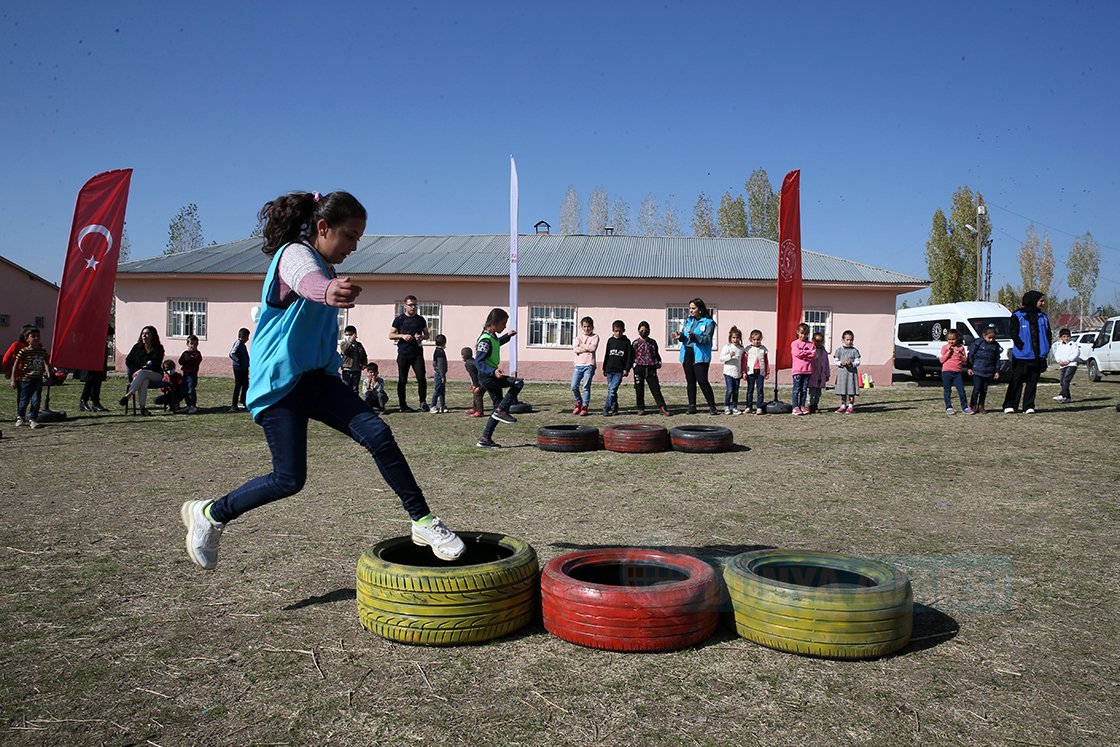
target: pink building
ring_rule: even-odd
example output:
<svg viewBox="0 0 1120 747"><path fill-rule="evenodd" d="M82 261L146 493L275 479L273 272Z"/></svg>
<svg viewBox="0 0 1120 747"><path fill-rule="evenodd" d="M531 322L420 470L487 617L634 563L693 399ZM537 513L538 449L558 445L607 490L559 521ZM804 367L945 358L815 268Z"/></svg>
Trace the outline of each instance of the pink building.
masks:
<svg viewBox="0 0 1120 747"><path fill-rule="evenodd" d="M45 347L51 348L59 287L0 256L0 288L4 289L0 297L0 338L5 349L16 337L25 324L31 324L43 330L41 338Z"/></svg>
<svg viewBox="0 0 1120 747"><path fill-rule="evenodd" d="M690 298L703 297L718 325L718 348L733 324L745 332L759 328L770 351L790 341L775 341L776 244L765 239L556 235L538 234L520 237L520 288L516 325L520 374L531 380L569 380L572 366L571 342L582 317L591 315L601 336L609 335L613 319L624 320L628 336L635 337L639 321L647 320L663 351L665 381L683 381L673 334L685 317ZM456 364L461 347L473 347L489 308L508 306L508 235L468 236L365 236L339 271L364 287L357 307L339 312L339 328L353 324L371 359L379 362L384 376L395 377L395 344L387 337L406 295L415 295L432 333L446 335L451 379L467 378L462 366ZM193 332L200 338L204 374L230 373L228 352L240 327L253 328L253 311L260 303L262 281L270 259L260 251L261 239L257 238L122 264L118 273L116 319L118 367L144 324L158 327L169 356L185 350L185 336ZM853 330L863 357L863 369L886 385L893 370L893 327L897 295L928 286L927 280L805 250L803 264L805 321L824 334L831 350L845 329ZM721 366L711 366L712 381L722 381Z"/></svg>

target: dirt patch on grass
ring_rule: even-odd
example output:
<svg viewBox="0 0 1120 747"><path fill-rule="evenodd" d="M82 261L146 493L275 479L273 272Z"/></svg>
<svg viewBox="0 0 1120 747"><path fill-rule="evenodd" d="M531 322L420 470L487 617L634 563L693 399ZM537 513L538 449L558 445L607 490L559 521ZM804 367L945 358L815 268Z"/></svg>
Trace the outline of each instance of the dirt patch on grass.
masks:
<svg viewBox="0 0 1120 747"><path fill-rule="evenodd" d="M1119 572L1116 446L1118 383L1077 381L1073 406L1051 406L1044 386L1036 416L945 416L938 387L871 390L852 415L641 418L645 423L716 423L731 426L742 449L726 454L549 453L533 447L539 425L572 422L566 387L530 384L523 397L543 411L499 427L495 438L509 448L489 452L473 447L482 423L462 415L470 394L452 384L453 413L387 416L433 506L453 528L504 532L532 543L543 561L572 548L611 545L667 547L714 562L756 547L819 549L887 558L911 572L917 606L915 641L899 655L872 662L829 662L774 652L737 638L727 626L700 648L667 654L627 655L579 648L548 635L539 624L491 644L443 649L405 646L378 639L360 627L354 605L354 563L364 547L407 531L406 517L358 445L313 423L307 485L301 494L251 513L226 529L218 571L204 574L186 560L177 509L182 499L218 496L268 468L268 448L248 416L213 411L193 416L86 415L34 431L5 425L0 447L4 508L0 529L3 743L12 745L487 744L1098 744L1115 742L1120 687L1115 579ZM207 378L200 389L203 402L228 401L229 382ZM54 388L51 404L77 415L77 386ZM640 420L627 416L579 419L598 426ZM9 424L15 413L9 396L0 415ZM670 402L684 400L681 388L667 387Z"/></svg>

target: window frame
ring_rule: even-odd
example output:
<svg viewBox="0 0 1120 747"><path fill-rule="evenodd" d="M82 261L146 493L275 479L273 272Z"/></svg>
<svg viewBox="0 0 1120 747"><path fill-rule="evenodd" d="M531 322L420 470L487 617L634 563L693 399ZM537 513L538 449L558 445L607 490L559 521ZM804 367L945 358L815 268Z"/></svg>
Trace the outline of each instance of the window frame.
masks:
<svg viewBox="0 0 1120 747"><path fill-rule="evenodd" d="M833 309L825 307L803 309L802 316L802 321L810 326L810 339L812 339L813 334L818 331L823 331L824 337L824 346L825 350L832 350ZM824 322L812 321L808 318L810 314L823 314L825 317ZM818 326L824 330L817 330Z"/></svg>
<svg viewBox="0 0 1120 747"><path fill-rule="evenodd" d="M208 333L208 299L202 298L168 298L166 304L167 319L166 320L165 335L167 339L185 339L193 334L201 340L207 339ZM175 334L176 319L182 320L182 334ZM175 309L175 304L186 304L187 308L180 310ZM202 334L197 331L199 318L201 320ZM200 305L201 309L192 309L189 305Z"/></svg>
<svg viewBox="0 0 1120 747"><path fill-rule="evenodd" d="M528 304L528 323L529 331L526 337L526 347L546 349L569 349L573 347L577 333L576 329L579 312L579 307L574 304L552 303ZM547 328L552 326L556 328L557 340L556 344L545 342L548 336L545 332ZM539 319L541 326L541 332L540 341L534 343L534 325ZM561 310L570 311L570 318L566 319L552 313ZM549 316L541 316L533 313L539 310L549 310ZM564 339L565 326L568 326L569 341L565 344Z"/></svg>
<svg viewBox="0 0 1120 747"><path fill-rule="evenodd" d="M427 338L421 341L421 345L435 346L434 340L437 334L441 334L442 320L442 301L422 301L417 299L417 314L423 317L427 323ZM405 313L404 300L402 299L395 303L396 312L393 317L394 320ZM431 312L427 307L435 308Z"/></svg>

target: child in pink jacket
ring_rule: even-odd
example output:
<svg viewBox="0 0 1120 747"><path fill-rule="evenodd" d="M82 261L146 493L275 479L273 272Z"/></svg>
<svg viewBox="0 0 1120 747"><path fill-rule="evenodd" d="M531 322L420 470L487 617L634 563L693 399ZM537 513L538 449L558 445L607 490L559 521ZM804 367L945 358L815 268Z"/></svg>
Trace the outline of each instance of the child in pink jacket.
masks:
<svg viewBox="0 0 1120 747"><path fill-rule="evenodd" d="M809 396L809 410L811 414L817 412L822 391L826 386L830 378L830 370L829 359L825 345L825 339L823 333L818 332L811 335L815 350L815 357L812 362L812 368L808 382Z"/></svg>
<svg viewBox="0 0 1120 747"><path fill-rule="evenodd" d="M577 415L587 416L590 402L591 383L595 372L596 364L596 353L600 340L598 335L594 331L594 322L591 317L586 316L580 320L581 333L577 335L573 345L573 351L575 358L571 388L574 399L572 414Z"/></svg>
<svg viewBox="0 0 1120 747"><path fill-rule="evenodd" d="M793 383L793 390L792 399L794 415L806 415L810 412L806 402L809 379L812 371L813 362L816 357L816 350L814 345L809 339L810 328L807 324L803 323L797 327L797 338L791 344Z"/></svg>
<svg viewBox="0 0 1120 747"><path fill-rule="evenodd" d="M943 396L947 414L951 415L955 414L952 404L952 389L955 387L959 395L962 411L966 414L972 414L965 392L963 381L963 370L967 369L967 350L962 343L960 333L954 329L947 332L947 342L941 349L939 357L942 367Z"/></svg>

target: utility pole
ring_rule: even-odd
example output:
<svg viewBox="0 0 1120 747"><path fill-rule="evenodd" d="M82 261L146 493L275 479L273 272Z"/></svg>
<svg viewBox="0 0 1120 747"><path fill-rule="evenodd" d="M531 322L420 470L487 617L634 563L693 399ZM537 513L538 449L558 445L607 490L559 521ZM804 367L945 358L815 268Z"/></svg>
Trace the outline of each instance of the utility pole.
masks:
<svg viewBox="0 0 1120 747"><path fill-rule="evenodd" d="M976 288L976 301L983 300L983 242L982 219L986 213L986 207L983 203L981 194L978 191L976 195L977 203L977 215L976 236L977 252L975 272Z"/></svg>

